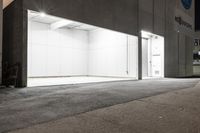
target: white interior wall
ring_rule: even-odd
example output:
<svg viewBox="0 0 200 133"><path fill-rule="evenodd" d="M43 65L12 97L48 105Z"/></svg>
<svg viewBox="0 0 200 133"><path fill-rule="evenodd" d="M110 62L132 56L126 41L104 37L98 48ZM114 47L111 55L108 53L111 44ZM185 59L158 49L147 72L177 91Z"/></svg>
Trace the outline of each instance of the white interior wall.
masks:
<svg viewBox="0 0 200 133"><path fill-rule="evenodd" d="M88 75L95 76L130 77L137 77L137 55L138 55L137 51L138 41L137 37L131 36L125 34L104 29L99 29L91 31L90 32L81 30L63 28L55 30L51 30L50 26L51 25L32 21L29 21L28 40L28 77L35 77L68 76L84 76Z"/></svg>
<svg viewBox="0 0 200 133"><path fill-rule="evenodd" d="M89 75L100 76L105 76L126 77L137 77L137 49L138 41L137 37L131 36L121 33L103 29L98 29L89 32Z"/></svg>
<svg viewBox="0 0 200 133"><path fill-rule="evenodd" d="M138 37L134 36L130 36L129 34L128 39L128 51L129 49L128 53L129 51L128 56L129 54L128 59L129 65L128 69L129 73L128 76L138 78Z"/></svg>
<svg viewBox="0 0 200 133"><path fill-rule="evenodd" d="M88 47L88 34L86 31L71 29L63 29L51 30L49 24L40 23L31 21L29 21L28 44L28 77L32 77L55 76L64 76L87 75L87 69L88 51L87 53Z"/></svg>

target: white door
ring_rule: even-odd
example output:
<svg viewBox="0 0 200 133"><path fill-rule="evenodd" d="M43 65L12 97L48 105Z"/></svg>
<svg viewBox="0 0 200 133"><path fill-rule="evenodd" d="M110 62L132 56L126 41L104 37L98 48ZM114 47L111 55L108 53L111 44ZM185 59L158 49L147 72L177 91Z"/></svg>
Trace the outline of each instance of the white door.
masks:
<svg viewBox="0 0 200 133"><path fill-rule="evenodd" d="M150 63L151 67L151 71L152 77L163 77L164 75L164 67L163 69L164 65L164 39L153 38L152 41L151 46L150 50L151 48L151 65Z"/></svg>
<svg viewBox="0 0 200 133"><path fill-rule="evenodd" d="M164 77L164 39L159 38L151 38L147 39L143 38L142 41L142 74L143 78L154 77Z"/></svg>

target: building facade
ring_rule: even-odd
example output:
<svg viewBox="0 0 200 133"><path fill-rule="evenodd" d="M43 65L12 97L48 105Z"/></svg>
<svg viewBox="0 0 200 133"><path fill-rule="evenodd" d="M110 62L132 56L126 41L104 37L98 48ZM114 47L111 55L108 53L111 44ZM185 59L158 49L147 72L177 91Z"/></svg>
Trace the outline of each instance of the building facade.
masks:
<svg viewBox="0 0 200 133"><path fill-rule="evenodd" d="M193 75L193 46L195 35L195 24L194 20L195 16L195 0L120 0L27 0L16 0L4 9L4 21L3 44L3 71L6 71L6 65L8 64L11 66L18 63L19 71L17 78L17 86L22 87L27 87L27 58L28 52L27 48L28 32L28 10L40 12L44 12L47 14L72 20L96 26L128 34L133 35L138 37L138 79L142 79L142 35L141 31L146 31L158 35L163 36L165 41L164 50L165 55L164 58L164 77L187 77Z"/></svg>

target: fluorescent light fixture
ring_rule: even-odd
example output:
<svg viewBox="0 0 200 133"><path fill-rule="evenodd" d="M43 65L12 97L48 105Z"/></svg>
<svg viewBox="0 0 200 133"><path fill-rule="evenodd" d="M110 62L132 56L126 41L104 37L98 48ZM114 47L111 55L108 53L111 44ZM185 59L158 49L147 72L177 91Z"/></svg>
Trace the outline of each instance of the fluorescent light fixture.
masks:
<svg viewBox="0 0 200 133"><path fill-rule="evenodd" d="M153 38L158 39L160 36L147 31L142 30L141 33L142 33L142 37L149 38Z"/></svg>
<svg viewBox="0 0 200 133"><path fill-rule="evenodd" d="M73 23L73 21L67 20L63 20L56 22L52 24L51 25L51 29L54 30L55 30L68 25L72 23Z"/></svg>
<svg viewBox="0 0 200 133"><path fill-rule="evenodd" d="M143 31L142 29L141 34L142 32L142 37L149 38L151 38L153 34L151 32Z"/></svg>
<svg viewBox="0 0 200 133"><path fill-rule="evenodd" d="M144 34L153 34L150 32L142 30L141 33Z"/></svg>
<svg viewBox="0 0 200 133"><path fill-rule="evenodd" d="M42 12L40 13L40 17L45 17L46 15L46 13Z"/></svg>

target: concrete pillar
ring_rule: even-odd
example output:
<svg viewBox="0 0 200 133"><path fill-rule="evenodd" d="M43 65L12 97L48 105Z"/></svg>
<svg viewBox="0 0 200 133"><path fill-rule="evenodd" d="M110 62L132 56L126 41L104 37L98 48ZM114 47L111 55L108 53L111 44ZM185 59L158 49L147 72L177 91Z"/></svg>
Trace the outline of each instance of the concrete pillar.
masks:
<svg viewBox="0 0 200 133"><path fill-rule="evenodd" d="M142 80L143 76L142 78L142 72L143 74L142 69L142 37L141 28L142 30L141 25L141 18L140 14L141 16L140 12L141 8L140 10L140 0L138 0L138 19L137 17L138 25L137 26L138 30L137 28L138 34L138 80Z"/></svg>
<svg viewBox="0 0 200 133"><path fill-rule="evenodd" d="M138 80L142 80L142 37L141 32L139 32L138 37Z"/></svg>

